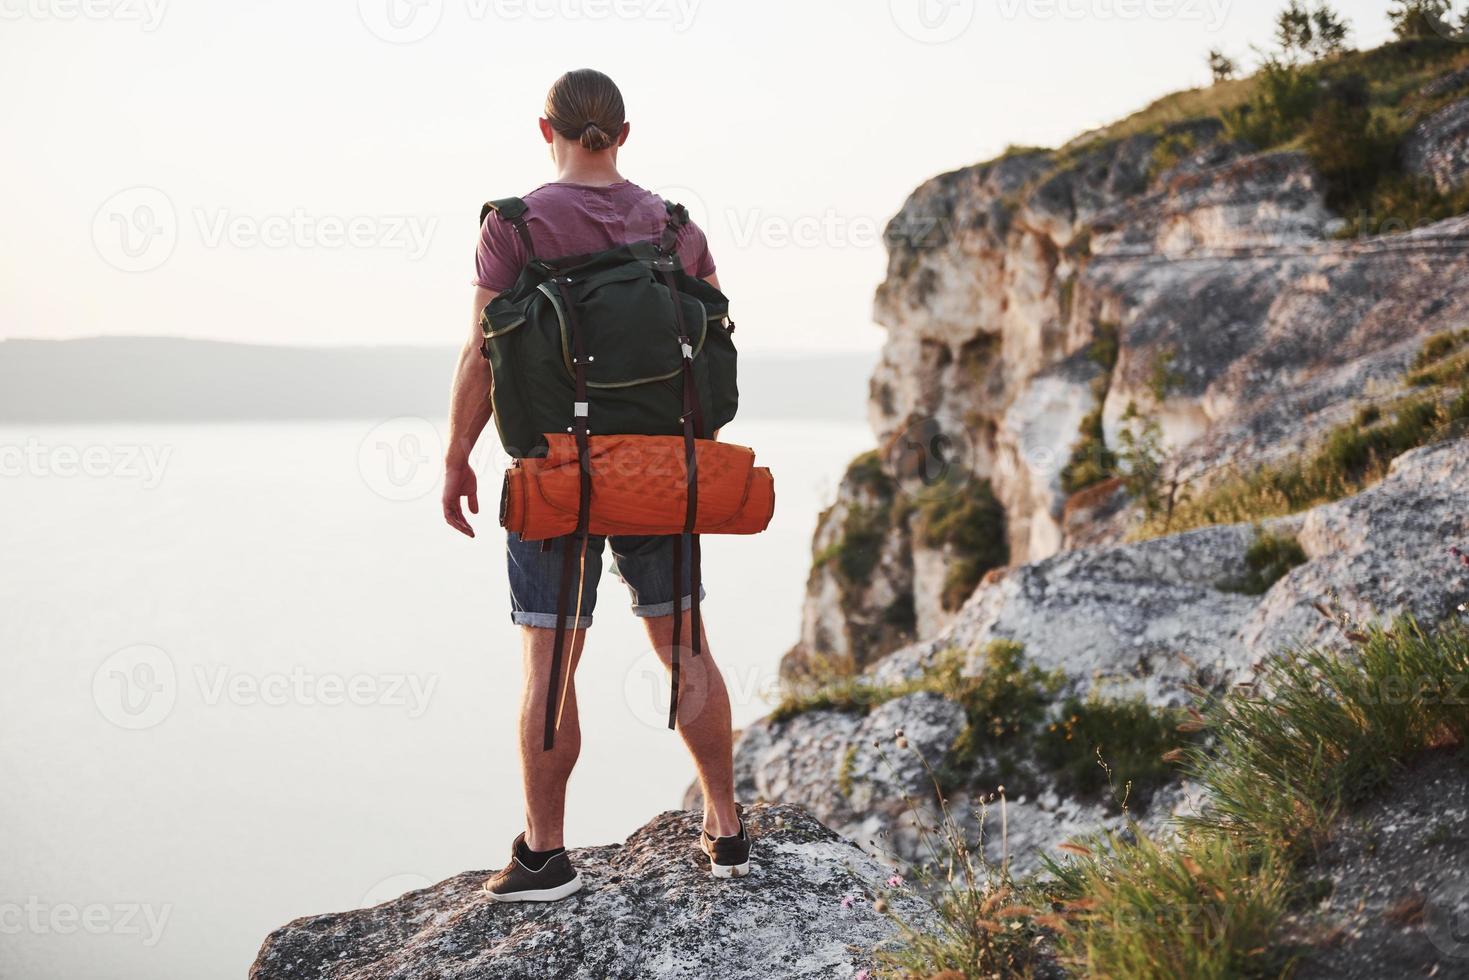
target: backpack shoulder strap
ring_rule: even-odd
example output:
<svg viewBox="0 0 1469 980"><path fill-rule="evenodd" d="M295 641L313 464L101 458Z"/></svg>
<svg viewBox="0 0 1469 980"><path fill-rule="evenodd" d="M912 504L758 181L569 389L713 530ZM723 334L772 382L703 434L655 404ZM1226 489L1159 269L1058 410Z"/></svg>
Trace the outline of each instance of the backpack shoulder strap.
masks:
<svg viewBox="0 0 1469 980"><path fill-rule="evenodd" d="M488 201L481 207L480 220L481 226L492 210L502 219L510 222L520 238L526 250L528 259L535 258L534 245L525 218L528 209L524 201L517 197Z"/></svg>
<svg viewBox="0 0 1469 980"><path fill-rule="evenodd" d="M678 238L684 226L691 221L684 205L664 200L667 216L667 220L663 230L659 248L666 255L672 255L676 249Z"/></svg>

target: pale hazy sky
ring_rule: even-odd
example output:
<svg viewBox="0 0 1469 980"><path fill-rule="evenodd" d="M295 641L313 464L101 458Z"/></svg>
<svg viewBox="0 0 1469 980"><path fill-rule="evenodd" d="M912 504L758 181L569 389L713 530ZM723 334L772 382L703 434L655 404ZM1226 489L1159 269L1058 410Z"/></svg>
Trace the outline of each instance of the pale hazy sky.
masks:
<svg viewBox="0 0 1469 980"><path fill-rule="evenodd" d="M0 191L0 338L156 334L289 344L458 343L467 332L475 225L482 199L524 193L552 175L534 124L550 81L567 67L598 66L622 85L634 133L620 160L628 178L685 201L706 228L748 350L877 347L882 333L870 320L871 295L885 268L878 232L915 185L932 175L992 156L1011 143L1053 145L1140 107L1167 91L1205 83L1204 52L1216 45L1242 58L1268 37L1278 3L1255 0L862 0L844 3L753 0L0 0L1 117L6 145ZM1339 2L1363 48L1385 39L1387 0Z"/></svg>

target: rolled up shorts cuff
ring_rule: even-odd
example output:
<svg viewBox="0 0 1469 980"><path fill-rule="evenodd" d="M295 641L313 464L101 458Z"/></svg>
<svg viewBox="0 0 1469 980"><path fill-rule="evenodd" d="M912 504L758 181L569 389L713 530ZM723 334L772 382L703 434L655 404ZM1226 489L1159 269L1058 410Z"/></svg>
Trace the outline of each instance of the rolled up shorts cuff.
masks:
<svg viewBox="0 0 1469 980"><path fill-rule="evenodd" d="M557 615L553 613L545 613L521 611L512 611L511 616L512 621L515 625L536 628L553 629L557 627ZM568 629L586 629L592 625L592 616L582 616L578 618L567 616L566 621Z"/></svg>
<svg viewBox="0 0 1469 980"><path fill-rule="evenodd" d="M633 604L632 609L635 616L641 618L658 618L672 615L675 603L671 600L660 603L641 605ZM682 601L682 609L687 610L691 607L692 597L686 594ZM701 585L699 593L701 602L707 598L707 591ZM550 618L553 626L555 618L553 614Z"/></svg>

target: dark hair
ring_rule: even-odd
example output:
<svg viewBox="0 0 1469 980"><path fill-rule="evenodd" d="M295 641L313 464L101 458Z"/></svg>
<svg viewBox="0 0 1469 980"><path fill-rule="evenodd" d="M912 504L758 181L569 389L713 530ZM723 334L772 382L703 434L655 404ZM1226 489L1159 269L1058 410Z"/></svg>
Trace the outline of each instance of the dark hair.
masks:
<svg viewBox="0 0 1469 980"><path fill-rule="evenodd" d="M546 99L544 114L556 132L566 139L578 142L588 150L599 151L613 146L625 121L625 110L622 96L617 86L607 75L592 69L579 69L565 73L551 86Z"/></svg>

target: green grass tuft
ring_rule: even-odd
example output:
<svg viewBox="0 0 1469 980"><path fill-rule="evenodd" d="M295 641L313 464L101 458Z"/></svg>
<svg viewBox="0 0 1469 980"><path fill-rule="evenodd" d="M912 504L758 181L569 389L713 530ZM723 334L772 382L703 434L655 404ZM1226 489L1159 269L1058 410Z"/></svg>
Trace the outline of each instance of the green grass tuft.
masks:
<svg viewBox="0 0 1469 980"><path fill-rule="evenodd" d="M1318 505L1350 496L1383 479L1392 460L1410 450L1458 433L1469 416L1469 384L1446 400L1437 392L1408 395L1389 405L1374 407L1371 412L1329 432L1320 445L1303 458L1258 468L1252 472L1225 478L1179 502L1166 522L1156 516L1145 521L1134 536L1144 539L1211 525L1249 522L1298 512Z"/></svg>
<svg viewBox="0 0 1469 980"><path fill-rule="evenodd" d="M1285 962L1273 943L1290 898L1287 869L1268 855L1259 858L1216 838L1198 836L1168 846L1141 835L1135 841L1109 835L1072 848L1070 861L1050 863L1058 882L1055 898L1072 911L1070 924L1057 938L1062 959L1077 975L1135 980L1238 980L1242 978L1279 976Z"/></svg>
<svg viewBox="0 0 1469 980"><path fill-rule="evenodd" d="M1180 727L1206 731L1211 739L1184 752L1186 772L1206 790L1208 803L1202 815L1181 819L1177 838L1157 841L1137 829L1064 845L1065 859L1048 859L1052 898L1071 914L1056 934L1063 962L1082 975L1163 980L1181 976L1219 978L1280 976L1292 952L1282 924L1288 911L1319 899L1322 885L1306 874L1309 859L1347 807L1380 792L1395 773L1421 753L1469 743L1469 627L1455 623L1429 634L1409 620L1360 634L1343 626L1355 643L1350 651L1306 650L1267 661L1254 685L1222 696Z"/></svg>
<svg viewBox="0 0 1469 980"><path fill-rule="evenodd" d="M1059 787L1070 795L1095 799L1109 794L1122 805L1145 808L1157 788L1175 780L1178 768L1164 758L1167 753L1182 746L1185 740L1176 727L1182 720L1179 712L1156 709L1141 700L1113 701L1071 698L1062 705L1060 715L1038 736L1037 760L1056 777Z"/></svg>
<svg viewBox="0 0 1469 980"><path fill-rule="evenodd" d="M1194 765L1213 802L1209 812L1192 823L1257 849L1274 848L1300 858L1321 841L1341 808L1360 801L1381 789L1406 760L1430 748L1465 744L1469 739L1469 629L1455 623L1429 634L1408 620L1387 628L1373 628L1360 635L1350 651L1308 650L1268 660L1257 682L1258 695L1247 692L1225 697L1211 708L1209 730L1218 747L1209 754L1196 753Z"/></svg>
<svg viewBox="0 0 1469 980"><path fill-rule="evenodd" d="M1241 581L1223 584L1223 590L1254 596L1262 595L1294 568L1307 562L1308 557L1295 537L1260 532L1245 553L1246 574Z"/></svg>

